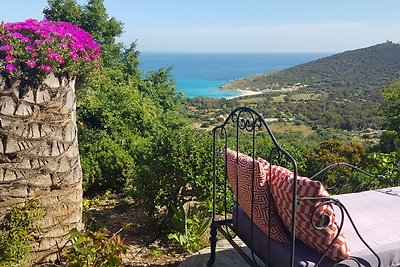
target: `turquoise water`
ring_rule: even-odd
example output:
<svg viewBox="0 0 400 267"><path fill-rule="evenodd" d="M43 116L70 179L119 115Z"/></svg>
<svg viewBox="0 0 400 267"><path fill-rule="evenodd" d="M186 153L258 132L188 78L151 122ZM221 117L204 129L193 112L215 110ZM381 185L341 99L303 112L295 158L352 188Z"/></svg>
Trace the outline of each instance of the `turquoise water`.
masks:
<svg viewBox="0 0 400 267"><path fill-rule="evenodd" d="M314 60L330 55L329 53L251 53L247 54L239 53L168 53L142 52L140 56L141 65L140 69L144 72L161 68L172 67L172 74L177 83L178 90L184 93L186 97L192 97L201 96L217 98L226 98L239 95L239 92L235 91L219 90L219 87L227 83L232 79L241 78L264 72L283 69Z"/></svg>
<svg viewBox="0 0 400 267"><path fill-rule="evenodd" d="M195 79L182 79L177 81L177 85L179 89L185 93L185 96L190 97L204 96L214 98L225 98L232 97L240 95L239 91L223 90L219 90L218 88L226 83L225 79L220 81L216 80Z"/></svg>

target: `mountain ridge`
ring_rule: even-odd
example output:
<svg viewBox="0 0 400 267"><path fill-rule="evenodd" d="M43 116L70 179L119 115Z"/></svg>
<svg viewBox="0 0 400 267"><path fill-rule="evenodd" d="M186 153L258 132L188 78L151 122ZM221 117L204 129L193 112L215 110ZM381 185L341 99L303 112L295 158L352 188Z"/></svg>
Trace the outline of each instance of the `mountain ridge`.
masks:
<svg viewBox="0 0 400 267"><path fill-rule="evenodd" d="M235 80L224 86L223 89L242 89L260 91L269 91L299 84L307 85L308 89L315 90L322 90L339 88L344 89L355 89L380 88L384 86L387 79L397 78L399 76L400 64L400 44L387 41L387 42L367 47L343 52L274 72L268 72L251 76L246 78Z"/></svg>

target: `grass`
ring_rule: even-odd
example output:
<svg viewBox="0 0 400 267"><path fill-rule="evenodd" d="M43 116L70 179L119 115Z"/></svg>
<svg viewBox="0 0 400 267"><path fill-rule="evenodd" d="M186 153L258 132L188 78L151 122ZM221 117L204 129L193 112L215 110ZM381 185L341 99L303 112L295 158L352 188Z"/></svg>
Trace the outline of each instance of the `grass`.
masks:
<svg viewBox="0 0 400 267"><path fill-rule="evenodd" d="M253 97L249 98L239 99L238 101L241 105L252 104L258 104L270 101L267 99L269 98L263 97Z"/></svg>
<svg viewBox="0 0 400 267"><path fill-rule="evenodd" d="M283 133L296 132L300 132L305 136L307 136L313 134L315 131L311 129L312 128L306 125L297 125L293 122L273 122L275 123L270 123L271 130L275 133Z"/></svg>
<svg viewBox="0 0 400 267"><path fill-rule="evenodd" d="M261 96L248 97L241 99L238 100L238 101L241 105L256 104L260 104L270 102L278 103L279 102L284 102L284 97L287 95L282 95L274 96L270 97L270 96L261 95Z"/></svg>
<svg viewBox="0 0 400 267"><path fill-rule="evenodd" d="M284 102L284 97L287 95L278 95L280 96L276 96L272 97L272 101L275 102Z"/></svg>

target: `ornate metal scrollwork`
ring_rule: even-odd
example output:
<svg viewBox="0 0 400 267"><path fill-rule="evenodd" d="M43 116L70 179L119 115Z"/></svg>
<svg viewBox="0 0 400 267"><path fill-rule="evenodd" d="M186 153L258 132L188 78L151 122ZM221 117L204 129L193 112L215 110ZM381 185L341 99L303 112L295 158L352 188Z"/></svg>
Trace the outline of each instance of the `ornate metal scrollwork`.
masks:
<svg viewBox="0 0 400 267"><path fill-rule="evenodd" d="M330 220L328 224L321 226L316 225L314 222L319 218L322 218L318 214L318 212L322 206L329 205L333 205L337 206L340 211L341 218L340 222L336 222L338 230L335 236L331 242L328 246L325 252L319 260L315 266L318 267L325 257L327 256L328 252L335 242L341 233L343 228L344 221L346 215L349 220L358 237L362 242L371 252L376 258L378 263L377 267L381 267L381 261L379 257L375 251L371 248L363 238L359 232L357 227L354 222L347 209L341 201L337 199L329 197L306 197L298 199L299 202L304 201L320 201L317 206L316 206L311 219L312 225L315 229L320 230L326 229L331 223L335 223L332 220L333 218L327 214L322 214L322 217L329 216ZM357 259L353 257L349 257L349 258L341 260L335 263L333 267L337 266L345 261L354 261L357 265L361 267L360 263Z"/></svg>
<svg viewBox="0 0 400 267"><path fill-rule="evenodd" d="M336 169L346 169L350 171L350 177L346 177L345 175L338 173L338 177L334 184L324 185L327 190L332 191L338 188L335 192L335 194L352 193L368 190L372 185L374 181L379 183L382 179L383 175L373 175L353 165L346 163L335 163L328 166L323 169L311 177L312 180L317 179L324 183L327 179L329 172ZM355 174L357 172L369 178L368 180L363 181L359 181L359 183L355 183L357 180Z"/></svg>
<svg viewBox="0 0 400 267"><path fill-rule="evenodd" d="M322 206L329 205L330 203L326 200L318 204L315 208L313 214L311 218L311 225L317 230L323 230L325 229L333 223L333 216L326 213L325 212L318 214L319 211ZM316 224L319 223L319 225Z"/></svg>
<svg viewBox="0 0 400 267"><path fill-rule="evenodd" d="M259 114L255 114L252 110L248 109L240 109L232 115L231 119L233 123L235 123L239 129L244 130L251 132L258 128L258 129L261 128L262 124L261 120L262 120Z"/></svg>

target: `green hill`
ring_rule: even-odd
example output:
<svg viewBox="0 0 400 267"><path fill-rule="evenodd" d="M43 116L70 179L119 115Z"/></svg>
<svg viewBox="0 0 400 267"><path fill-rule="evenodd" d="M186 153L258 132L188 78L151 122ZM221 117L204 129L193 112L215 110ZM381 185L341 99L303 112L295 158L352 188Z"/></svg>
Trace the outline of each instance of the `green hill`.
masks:
<svg viewBox="0 0 400 267"><path fill-rule="evenodd" d="M323 58L303 64L279 71L261 74L234 81L223 88L230 89L271 90L281 89L283 87L290 87L298 83L307 85L307 89L325 91L337 88L346 89L365 89L380 88L384 85L387 78L393 78L398 76L400 68L400 44L388 41L384 43L365 48L348 51Z"/></svg>
<svg viewBox="0 0 400 267"><path fill-rule="evenodd" d="M238 100L240 104L253 106L272 117L295 121L299 124L303 123L313 127L339 128L345 130L360 130L368 128L381 128L382 120L379 112L382 99L382 88L386 85L387 79L399 78L400 71L400 45L387 40L387 42L369 47L340 53L286 69L278 71L265 73L234 81L223 88L228 89L244 89L264 92L255 96L243 97Z"/></svg>

